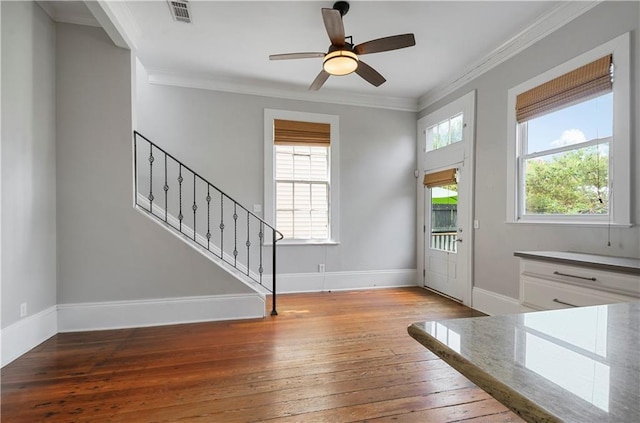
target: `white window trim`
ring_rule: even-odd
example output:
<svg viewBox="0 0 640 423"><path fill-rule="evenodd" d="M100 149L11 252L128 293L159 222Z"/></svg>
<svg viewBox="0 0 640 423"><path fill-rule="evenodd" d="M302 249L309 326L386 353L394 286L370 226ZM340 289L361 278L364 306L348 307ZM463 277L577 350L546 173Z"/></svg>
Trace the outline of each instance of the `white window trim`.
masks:
<svg viewBox="0 0 640 423"><path fill-rule="evenodd" d="M264 109L264 220L270 224L275 224L275 190L273 124L275 119L321 123L330 123L330 145L329 156L330 170L329 181L330 187L329 210L329 238L325 240L318 240L284 239L278 242L278 245L335 245L339 244L340 225L340 218L339 214L340 206L339 166L340 162L339 155L340 150L339 129L339 116L313 113L271 109Z"/></svg>
<svg viewBox="0 0 640 423"><path fill-rule="evenodd" d="M631 162L630 99L630 34L626 33L508 90L507 149L507 210L506 219L507 223L561 224L568 225L592 225L631 226L631 189L630 166ZM612 171L609 176L611 189L610 204L610 214L605 216L586 215L582 216L546 216L520 215L518 192L518 158L520 154L515 113L516 98L519 94L591 62L608 54L613 54L614 69L613 140L610 147L610 160Z"/></svg>

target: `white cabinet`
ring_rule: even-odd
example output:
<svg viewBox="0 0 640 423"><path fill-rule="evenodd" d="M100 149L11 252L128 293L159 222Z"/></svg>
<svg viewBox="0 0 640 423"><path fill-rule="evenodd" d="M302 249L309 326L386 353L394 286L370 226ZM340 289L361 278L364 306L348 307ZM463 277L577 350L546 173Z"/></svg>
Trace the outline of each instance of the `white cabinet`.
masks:
<svg viewBox="0 0 640 423"><path fill-rule="evenodd" d="M524 257L519 254L515 254L520 256L520 301L521 311L546 310L623 302L640 301L640 274L606 270L606 265L599 268L578 264L566 264L556 260L546 261Z"/></svg>

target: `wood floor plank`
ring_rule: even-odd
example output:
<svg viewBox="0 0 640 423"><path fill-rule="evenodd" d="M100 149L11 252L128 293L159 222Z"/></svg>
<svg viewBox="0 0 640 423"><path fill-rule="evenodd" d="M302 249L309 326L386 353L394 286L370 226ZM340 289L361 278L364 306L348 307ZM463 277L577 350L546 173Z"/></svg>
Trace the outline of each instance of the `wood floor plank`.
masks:
<svg viewBox="0 0 640 423"><path fill-rule="evenodd" d="M329 410L319 412L305 413L302 419L299 414L283 418L279 418L265 421L277 423L285 423L301 421L312 423L339 421L347 422L372 421L381 417L403 415L417 416L418 411L422 411L447 407L461 403L477 402L484 399L488 399L489 395L477 387L457 389L433 393L429 395L410 395L399 398L395 398L351 406L338 406ZM430 420L418 420L422 421L432 421Z"/></svg>
<svg viewBox="0 0 640 423"><path fill-rule="evenodd" d="M521 422L521 420L514 412L510 411L506 411L496 414L491 414L479 417L471 418L458 421L461 423L504 423Z"/></svg>
<svg viewBox="0 0 640 423"><path fill-rule="evenodd" d="M456 421L475 423L496 421L517 422L519 418L408 336L405 328L415 321L476 316L481 314L418 287L349 292L283 295L279 297L279 315L262 319L90 332L58 334L3 368L1 372L1 420L12 422L241 422Z"/></svg>
<svg viewBox="0 0 640 423"><path fill-rule="evenodd" d="M492 421L493 416L500 416L507 410L505 406L493 399L489 398L478 400L474 400L470 397L466 398L460 398L460 403L416 411L409 413L404 412L391 416L386 416L381 418L368 420L371 423L383 423L387 422L402 423L428 422L431 423L444 423L457 422L466 419L472 419L478 417L491 417L488 421Z"/></svg>

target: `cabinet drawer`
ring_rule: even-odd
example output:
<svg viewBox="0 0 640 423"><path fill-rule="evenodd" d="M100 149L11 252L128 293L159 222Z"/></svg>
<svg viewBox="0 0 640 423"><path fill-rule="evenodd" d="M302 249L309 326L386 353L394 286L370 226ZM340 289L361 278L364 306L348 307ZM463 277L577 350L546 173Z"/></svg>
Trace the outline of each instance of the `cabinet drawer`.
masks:
<svg viewBox="0 0 640 423"><path fill-rule="evenodd" d="M570 286L565 284L544 280L521 275L521 304L526 307L533 308L540 310L545 310L567 308L573 306L586 306L606 304L621 302L637 301L637 298L630 297L577 286Z"/></svg>
<svg viewBox="0 0 640 423"><path fill-rule="evenodd" d="M606 271L602 270L579 266L575 266L532 260L521 260L521 274L525 276L579 286L617 294L640 298L640 277L637 275Z"/></svg>

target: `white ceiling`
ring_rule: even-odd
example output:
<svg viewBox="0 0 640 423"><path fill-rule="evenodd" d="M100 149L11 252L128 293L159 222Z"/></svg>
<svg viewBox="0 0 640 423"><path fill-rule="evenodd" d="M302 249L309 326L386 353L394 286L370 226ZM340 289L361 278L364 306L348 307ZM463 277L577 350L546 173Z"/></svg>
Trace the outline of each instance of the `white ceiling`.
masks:
<svg viewBox="0 0 640 423"><path fill-rule="evenodd" d="M322 59L270 61L267 56L277 53L326 51L330 43L323 25L320 8L333 6L333 1L190 1L192 24L173 21L167 1L150 0L145 1L101 2L104 8L111 9L111 17L125 32L143 66L153 73L203 80L239 87L276 87L282 93L288 91L321 96L331 92L346 95L407 100L416 103L419 98L473 70L524 31L545 21L562 3L555 1L351 1L351 9L344 18L346 35L352 35L355 44L377 38L404 33L415 33L416 46L400 50L361 56L363 60L380 72L388 81L376 89L355 74L342 77L331 77L318 93L307 93L307 88L321 69ZM64 8L70 10L69 3L76 4L75 15L80 10L89 11L81 2L65 2ZM58 10L58 20L66 21L56 3L50 9Z"/></svg>

